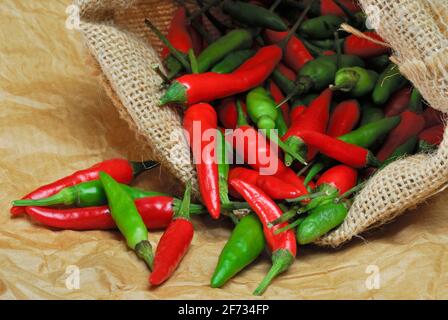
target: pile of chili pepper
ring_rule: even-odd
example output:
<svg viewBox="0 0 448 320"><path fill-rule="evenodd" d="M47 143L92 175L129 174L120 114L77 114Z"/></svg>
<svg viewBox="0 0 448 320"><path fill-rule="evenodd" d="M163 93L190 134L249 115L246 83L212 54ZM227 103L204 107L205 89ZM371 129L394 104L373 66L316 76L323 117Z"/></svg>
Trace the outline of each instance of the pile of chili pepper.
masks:
<svg viewBox="0 0 448 320"><path fill-rule="evenodd" d="M190 203L191 185L187 186L183 201L159 193L144 191L127 186L135 175L148 165L131 165L123 160L107 161L38 189L14 203L12 214L24 213L51 227L81 230L119 228L129 245L153 270L148 282L155 287L168 280L188 250L194 234L192 216L207 211L213 219L231 218L235 226L220 255L214 272L210 272L212 288L222 287L267 250L271 256L272 267L253 294L261 295L279 274L286 272L300 254L297 247L313 243L344 222L354 198L372 174L399 158L419 152L433 152L442 141L445 126L442 114L430 107L389 59L390 51L376 31L367 29L364 16L353 0L317 0L303 1L277 0L251 1L216 0L202 3L194 13L182 6L175 12L166 37L147 19L146 24L160 39L165 46L161 54L164 66L155 66L166 90L160 101L161 109L181 105L184 109L183 126L196 168L203 205ZM147 239L147 229L166 228L153 257L151 246ZM339 29L342 22L356 26L362 34L351 35ZM218 38L209 37L203 19L208 19L220 34ZM213 6L231 18L222 21L211 12Z"/></svg>

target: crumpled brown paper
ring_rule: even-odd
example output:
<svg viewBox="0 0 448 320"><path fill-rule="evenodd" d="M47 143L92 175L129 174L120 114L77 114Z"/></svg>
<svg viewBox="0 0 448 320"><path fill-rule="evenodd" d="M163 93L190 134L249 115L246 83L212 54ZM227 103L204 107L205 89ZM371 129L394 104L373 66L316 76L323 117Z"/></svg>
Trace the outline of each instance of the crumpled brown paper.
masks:
<svg viewBox="0 0 448 320"><path fill-rule="evenodd" d="M239 299L252 298L251 293L271 265L266 254L221 289L211 289L208 284L220 251L227 239L232 225L223 221L215 222L206 217L194 220L196 234L189 252L172 278L160 288L150 289L147 283L148 269L126 246L119 233L110 231L75 232L50 230L25 217L11 219L9 215L9 202L43 184L104 159L119 156L137 160L150 158L151 152L135 139L134 135L120 118L101 88L86 59L78 32L65 29L66 9L71 0L18 2L13 0L5 0L0 3L0 62L0 208L0 299ZM289 271L278 278L261 299L448 299L448 239L447 192L443 192L400 219L337 250L309 247L301 248L295 263ZM142 175L137 182L139 186L164 191L180 191L175 180L169 178L162 168ZM151 232L150 239L155 246L162 232ZM79 270L79 290L75 279Z"/></svg>

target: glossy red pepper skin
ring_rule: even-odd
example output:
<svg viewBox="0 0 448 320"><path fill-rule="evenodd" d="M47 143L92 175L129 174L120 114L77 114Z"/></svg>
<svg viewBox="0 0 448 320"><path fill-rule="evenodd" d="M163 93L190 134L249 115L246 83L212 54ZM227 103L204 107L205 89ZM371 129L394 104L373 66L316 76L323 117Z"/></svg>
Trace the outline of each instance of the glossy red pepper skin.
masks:
<svg viewBox="0 0 448 320"><path fill-rule="evenodd" d="M434 146L438 146L442 142L445 129L445 126L441 124L434 126L426 129L421 132L418 137L420 141L423 141L430 145Z"/></svg>
<svg viewBox="0 0 448 320"><path fill-rule="evenodd" d="M344 54L355 55L365 59L375 57L387 53L391 50L389 48L379 44L373 42L367 39L359 37L353 34L346 38L344 45ZM384 42L384 41L376 32L372 31L367 31L362 33L371 38Z"/></svg>
<svg viewBox="0 0 448 320"><path fill-rule="evenodd" d="M284 142L293 137L300 138L300 132L305 131L313 131L321 133L326 133L328 122L330 117L329 113L331 101L333 94L332 90L326 88L310 105L302 114L302 115L295 120L288 131L282 139ZM307 151L307 160L309 161L313 159L317 153L316 149L309 147Z"/></svg>
<svg viewBox="0 0 448 320"><path fill-rule="evenodd" d="M263 83L272 72L281 59L282 51L277 45L262 47L253 57L248 60L236 70L229 74L221 74L210 72L184 75L176 79L161 100L161 105L175 103L191 105L202 102L207 102L241 93L258 86Z"/></svg>
<svg viewBox="0 0 448 320"><path fill-rule="evenodd" d="M318 180L316 184L318 188L323 185L328 185L337 189L340 196L357 185L358 172L354 169L348 166L344 165L337 165L324 172Z"/></svg>
<svg viewBox="0 0 448 320"><path fill-rule="evenodd" d="M257 182L260 175L259 174L256 170L249 169L241 167L235 167L231 169L230 168L228 179L230 182L230 179L240 179L252 185L257 185ZM229 192L231 196L235 198L242 199L242 197L237 191L233 189L231 185L229 185Z"/></svg>
<svg viewBox="0 0 448 320"><path fill-rule="evenodd" d="M217 129L217 115L214 109L211 105L205 103L201 103L192 106L185 112L183 122L184 128L188 134L188 141L192 150L193 158L195 159L200 191L205 205L213 218L218 219L220 215L219 177L218 172L218 167L216 157L209 152L202 152L206 149L216 145L216 135L212 138L212 142L204 140L204 133ZM200 132L194 132L194 123L200 124ZM214 146L211 151L216 150Z"/></svg>
<svg viewBox="0 0 448 320"><path fill-rule="evenodd" d="M186 16L186 11L184 7L179 7L175 12L168 31L167 38L173 46L175 48L182 53L187 54L189 50L193 47L193 43L188 27L188 20ZM168 47L163 47L161 54L162 59L166 59L170 53Z"/></svg>
<svg viewBox="0 0 448 320"><path fill-rule="evenodd" d="M334 0L321 0L320 3L320 14L323 15L327 15L346 16L346 15L342 9L336 4ZM357 5L356 1L350 0L340 0L341 4L345 6L350 12L355 13L360 11L361 10L359 6L360 5Z"/></svg>
<svg viewBox="0 0 448 320"><path fill-rule="evenodd" d="M297 72L308 62L314 59L314 58L300 39L295 36L292 36L287 45L283 57L283 61L292 69ZM265 37L268 43L277 44L287 37L288 33L287 31L283 32L277 32L269 29L265 31Z"/></svg>
<svg viewBox="0 0 448 320"><path fill-rule="evenodd" d="M274 100L277 104L281 103L285 98L285 97L280 89L275 83L274 81L270 80L269 83L269 90ZM280 106L284 120L288 126L291 124L290 115L290 107L288 102L284 103Z"/></svg>
<svg viewBox="0 0 448 320"><path fill-rule="evenodd" d="M423 112L423 116L425 120L425 128L433 127L434 126L445 123L445 116L441 112L430 107L427 107Z"/></svg>
<svg viewBox="0 0 448 320"><path fill-rule="evenodd" d="M236 101L234 97L228 97L230 98L223 99L217 109L219 119L223 126L227 129L234 129L237 127L238 113L237 115ZM245 103L241 101L241 104L244 114L247 115L247 108Z"/></svg>
<svg viewBox="0 0 448 320"><path fill-rule="evenodd" d="M112 217L108 206L100 206L96 207L79 208L65 209L58 209L47 207L26 207L27 214L39 222L47 226L55 228L73 230L98 230L115 229L116 225ZM173 198L165 196L158 196L154 197L148 197L135 200L136 207L142 218L146 226L150 229L159 229L166 228L171 221L174 213L173 206Z"/></svg>
<svg viewBox="0 0 448 320"><path fill-rule="evenodd" d="M334 137L338 137L346 134L352 131L358 123L360 118L361 113L359 103L355 100L348 100L342 102L335 107L330 117L327 131L327 135Z"/></svg>
<svg viewBox="0 0 448 320"><path fill-rule="evenodd" d="M411 98L412 88L411 88L407 86L407 87L401 89L393 94L391 98L389 100L384 108L384 113L386 117L390 117L398 115L405 111L409 104L411 100Z"/></svg>
<svg viewBox="0 0 448 320"><path fill-rule="evenodd" d="M266 137L253 127L246 125L242 125L234 131L232 136L233 140L233 145L237 153L242 159L247 164L259 172L273 175L286 169L286 167L280 159L278 155L279 150L267 141Z"/></svg>
<svg viewBox="0 0 448 320"><path fill-rule="evenodd" d="M150 276L149 281L151 285L159 285L167 280L173 273L188 250L194 235L194 229L192 223L188 220L183 218L179 218L173 220L169 225L160 240L156 250L154 262L154 269Z"/></svg>
<svg viewBox="0 0 448 320"><path fill-rule="evenodd" d="M389 134L385 142L382 147L379 151L376 156L380 161L384 161L390 157L396 148L400 146L413 136L417 136L424 128L425 122L423 115L407 110L401 114L401 120L398 126L393 129Z"/></svg>
<svg viewBox="0 0 448 320"><path fill-rule="evenodd" d="M298 105L300 106L293 107L293 108L290 113L291 122L293 123L297 121L299 118L305 111L307 107L303 105Z"/></svg>
<svg viewBox="0 0 448 320"><path fill-rule="evenodd" d="M128 184L132 181L134 174L133 169L129 161L125 159L111 159L96 164L84 170L77 171L72 174L47 185L42 186L23 197L22 199L31 199L35 200L49 197L57 193L63 189L84 182L95 180L99 178L99 172L102 171L110 175L117 181L121 183ZM12 215L17 215L25 212L24 207L12 207L10 211Z"/></svg>
<svg viewBox="0 0 448 320"><path fill-rule="evenodd" d="M291 81L295 81L297 77L296 73L291 69L282 63L279 63L277 67L281 74Z"/></svg>
<svg viewBox="0 0 448 320"><path fill-rule="evenodd" d="M346 165L356 168L363 168L370 165L379 166L377 159L366 149L323 134L313 131L301 131L300 136L307 146L310 146L317 149L321 153Z"/></svg>
<svg viewBox="0 0 448 320"><path fill-rule="evenodd" d="M269 223L274 220L279 218L283 213L276 203L271 199L259 188L238 179L234 179L229 181L233 188L238 191L249 204L259 218L262 223L266 241L272 253L272 268L260 285L255 291L254 294L258 295L262 294L273 279L279 274L287 270L294 261L297 251L297 247L295 234L292 229L276 234L275 231L288 225L286 222L270 228Z"/></svg>

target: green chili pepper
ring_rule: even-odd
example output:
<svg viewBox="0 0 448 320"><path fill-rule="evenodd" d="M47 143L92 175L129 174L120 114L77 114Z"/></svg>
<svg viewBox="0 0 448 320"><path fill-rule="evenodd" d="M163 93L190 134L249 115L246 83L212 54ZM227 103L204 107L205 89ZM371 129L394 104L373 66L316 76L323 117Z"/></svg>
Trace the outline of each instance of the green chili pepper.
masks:
<svg viewBox="0 0 448 320"><path fill-rule="evenodd" d="M241 219L234 229L228 241L222 251L219 258L218 262L211 280L211 285L214 289L222 286L229 280L258 257L264 249L265 245L263 230L261 223L257 217L253 214L250 214Z"/></svg>
<svg viewBox="0 0 448 320"><path fill-rule="evenodd" d="M114 220L118 228L125 238L129 247L135 251L140 258L144 260L150 269L152 269L153 257L152 247L148 239L148 231L130 195L110 176L103 172L99 172L100 180L103 185L108 201L112 217Z"/></svg>
<svg viewBox="0 0 448 320"><path fill-rule="evenodd" d="M362 111L362 115L360 123L360 127L370 123L383 119L385 116L383 110L379 108L371 107L363 107Z"/></svg>
<svg viewBox="0 0 448 320"><path fill-rule="evenodd" d="M349 93L354 97L360 97L367 94L371 92L375 86L376 82L378 78L378 74L374 71L365 69L360 67L352 67L348 68L343 68L337 71L335 78L335 84L331 87L333 90L337 90Z"/></svg>
<svg viewBox="0 0 448 320"><path fill-rule="evenodd" d="M228 192L228 183L229 167L229 163L227 155L227 151L229 147L223 133L219 130L217 130L217 155L218 167L220 199L223 204L230 203Z"/></svg>
<svg viewBox="0 0 448 320"><path fill-rule="evenodd" d="M283 150L302 163L306 163L304 159L288 145L278 138L278 134L274 133L272 129L277 129L277 118L282 116L278 108L276 108L276 103L267 90L262 87L257 87L249 92L246 99L247 111L250 118L256 125L260 129L264 130L267 137L271 140L275 139L275 143ZM283 127L281 131L286 130Z"/></svg>
<svg viewBox="0 0 448 320"><path fill-rule="evenodd" d="M345 204L341 203L340 204L328 203L327 204L321 205L311 211L310 215L301 222L297 230L297 242L302 245L311 243L339 225L343 222L348 213L348 209Z"/></svg>
<svg viewBox="0 0 448 320"><path fill-rule="evenodd" d="M337 71L337 59L336 54L332 56L321 56L305 64L299 72L298 79L298 94L300 95L308 92L312 89L316 91L321 91L328 87L334 79ZM356 56L348 55L340 55L340 68L360 66L358 67L362 67L365 65L362 59Z"/></svg>
<svg viewBox="0 0 448 320"><path fill-rule="evenodd" d="M255 54L255 50L246 49L248 50L243 50L235 51L230 53L222 60L211 69L212 72L223 74L230 73L236 69Z"/></svg>
<svg viewBox="0 0 448 320"><path fill-rule="evenodd" d="M395 150L388 159L385 160L381 166L380 169L397 160L397 159L414 153L418 140L416 136L413 136Z"/></svg>
<svg viewBox="0 0 448 320"><path fill-rule="evenodd" d="M278 68L275 68L271 75L274 81L282 91L283 93L288 95L295 92L296 88L294 81L292 81L285 76L280 72Z"/></svg>
<svg viewBox="0 0 448 320"><path fill-rule="evenodd" d="M311 93L306 95L305 95L301 97L301 99L306 106L309 106L311 103L313 101L320 95L316 93Z"/></svg>
<svg viewBox="0 0 448 320"><path fill-rule="evenodd" d="M324 156L320 156L318 159L309 170L305 178L304 183L306 185L308 185L316 176L320 172L324 169L328 167L335 162L330 158Z"/></svg>
<svg viewBox="0 0 448 320"><path fill-rule="evenodd" d="M399 124L401 120L401 116L395 116L382 119L365 125L349 133L338 138L339 139L348 143L357 145L366 148L370 147L379 138L385 134L389 132Z"/></svg>
<svg viewBox="0 0 448 320"><path fill-rule="evenodd" d="M418 89L414 87L411 94L410 101L408 106L408 110L413 111L413 112L418 114L422 113L423 109L423 98L421 94L418 90Z"/></svg>
<svg viewBox="0 0 448 320"><path fill-rule="evenodd" d="M273 12L263 7L248 3L240 1L225 1L223 5L223 11L236 20L250 26L271 29L277 31L287 31L287 26L279 16Z"/></svg>
<svg viewBox="0 0 448 320"><path fill-rule="evenodd" d="M378 79L372 94L372 98L374 102L378 105L382 105L387 102L392 94L406 85L407 81L400 73L397 65L391 63L381 74Z"/></svg>
<svg viewBox="0 0 448 320"><path fill-rule="evenodd" d="M332 37L337 30L338 30L340 26L345 20L340 17L332 15L324 15L304 21L301 25L299 29L299 33L309 38L314 39L326 39Z"/></svg>
<svg viewBox="0 0 448 320"><path fill-rule="evenodd" d="M382 72L383 71L387 68L390 63L390 56L387 54L383 54L385 55L382 55L371 58L367 61L367 65L372 69L378 72Z"/></svg>
<svg viewBox="0 0 448 320"><path fill-rule="evenodd" d="M336 43L335 39L326 39L324 40L310 40L310 43L313 45L325 50L334 50L336 47L336 45L340 45L342 47L345 40L346 39L339 39Z"/></svg>
<svg viewBox="0 0 448 320"><path fill-rule="evenodd" d="M252 34L248 30L244 29L236 29L231 31L211 44L205 49L202 52L197 58L199 74L208 70L218 62L224 58L229 53L237 50L249 48L252 46Z"/></svg>
<svg viewBox="0 0 448 320"><path fill-rule="evenodd" d="M13 206L44 206L61 205L82 207L99 206L107 204L107 198L102 183L98 180L93 180L62 189L61 191L54 195L46 198L33 200L32 199L18 200L13 202ZM165 194L158 192L146 191L128 186L123 184L120 184L125 191L134 199L156 196L164 196Z"/></svg>

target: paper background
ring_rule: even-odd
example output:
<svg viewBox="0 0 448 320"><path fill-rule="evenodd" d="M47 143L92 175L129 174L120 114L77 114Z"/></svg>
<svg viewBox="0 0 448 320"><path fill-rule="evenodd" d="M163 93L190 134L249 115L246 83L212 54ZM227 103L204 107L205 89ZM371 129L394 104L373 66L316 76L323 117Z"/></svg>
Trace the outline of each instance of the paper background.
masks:
<svg viewBox="0 0 448 320"><path fill-rule="evenodd" d="M86 57L79 34L65 28L66 10L71 0L3 0L0 4L0 280L0 299L239 299L252 298L251 293L271 264L266 254L221 289L212 289L207 285L220 251L229 235L231 223L215 222L205 217L194 221L196 232L191 248L173 277L160 288L150 289L147 284L148 271L143 263L128 249L117 232L104 231L80 232L50 230L24 217L11 219L9 215L9 202L43 184L107 158L119 156L137 160L150 158L150 150L137 141L125 122L121 120L103 91ZM337 250L308 247L299 249L298 259L290 270L277 279L261 299L448 299L448 235L447 192L443 192L395 221ZM137 185L164 191L178 190L176 182L160 169L140 176ZM66 287L67 268L73 265L80 269L80 289L71 290ZM380 289L369 290L368 285L371 274L365 271L379 269ZM152 232L149 238L155 246L161 233Z"/></svg>

